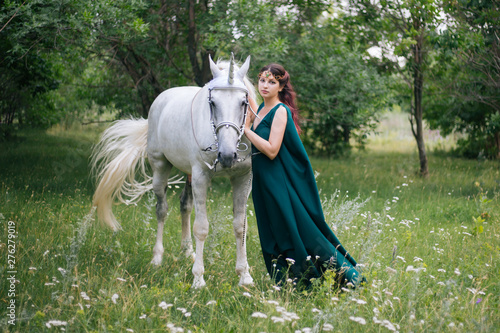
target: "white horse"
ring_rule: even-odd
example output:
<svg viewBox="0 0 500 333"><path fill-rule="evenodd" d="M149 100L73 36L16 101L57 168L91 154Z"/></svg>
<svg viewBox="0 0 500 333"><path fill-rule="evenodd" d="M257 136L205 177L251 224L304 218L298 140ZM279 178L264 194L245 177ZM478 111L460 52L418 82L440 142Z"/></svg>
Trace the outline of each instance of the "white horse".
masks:
<svg viewBox="0 0 500 333"><path fill-rule="evenodd" d="M237 252L236 271L240 278L239 285L253 284L247 260L245 237L247 227L246 214L246 203L250 192L251 174L250 144L243 134L249 96L255 99L255 90L246 77L250 62L250 55L240 69L236 66L233 54L230 61L215 64L210 57L210 66L214 79L203 87L181 87L169 89L158 96L151 106L148 119L119 120L104 132L100 141L93 151L92 166L97 173L98 184L93 201L99 219L115 231L122 229L110 209L115 198L126 204L136 203L144 193L152 188L157 198L156 212L158 225L156 243L153 249L152 264L161 265L163 252L163 229L168 207L166 200L166 190L170 181L178 182L178 178L168 178L173 166L181 171L191 175L191 180L187 180L181 196L182 246L185 255L193 256L190 221L194 198L195 217L193 228L196 246L192 271L194 275L193 288L199 288L206 285L204 278L203 248L209 229L206 210L207 191L211 178L215 176L229 176L233 189L233 226L236 239ZM147 157L154 173L152 177L147 175L145 163ZM141 181L135 180L137 172L143 175Z"/></svg>

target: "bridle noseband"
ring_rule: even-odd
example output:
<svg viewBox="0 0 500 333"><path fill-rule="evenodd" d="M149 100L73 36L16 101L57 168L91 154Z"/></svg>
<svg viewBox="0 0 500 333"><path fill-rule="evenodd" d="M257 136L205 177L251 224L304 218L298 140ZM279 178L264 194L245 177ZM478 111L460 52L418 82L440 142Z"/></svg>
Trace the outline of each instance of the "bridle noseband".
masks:
<svg viewBox="0 0 500 333"><path fill-rule="evenodd" d="M248 107L249 103L248 96L248 91L246 88L235 86L212 86L208 88L208 102L210 110L210 122L213 136L215 141L209 146L201 150L205 152L209 152L218 151L219 147L219 141L217 137L218 131L223 127L229 128L230 127L234 128L238 132L237 151L244 151L248 150L248 146L246 143L242 143L241 139L244 133ZM241 90L245 92L244 111L244 115L242 124L238 125L233 122L229 121L222 121L216 124L215 123L215 119L213 107L212 92L214 90ZM206 162L205 163L210 169L214 169L219 161L217 156L212 165L211 165ZM242 158L238 158L237 162L245 161L246 157ZM244 146L244 148L240 150L240 146Z"/></svg>

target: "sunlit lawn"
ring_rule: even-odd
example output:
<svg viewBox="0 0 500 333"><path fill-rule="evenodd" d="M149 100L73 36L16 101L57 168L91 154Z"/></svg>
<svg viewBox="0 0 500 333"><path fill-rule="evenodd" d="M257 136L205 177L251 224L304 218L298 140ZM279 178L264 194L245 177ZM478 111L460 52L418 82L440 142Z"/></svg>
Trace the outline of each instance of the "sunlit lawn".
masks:
<svg viewBox="0 0 500 333"><path fill-rule="evenodd" d="M368 284L353 291L340 291L331 286L330 275L308 292L295 291L292 286L275 287L268 276L262 259L252 203L248 204L249 227L247 249L255 287L239 288L235 268L235 241L232 230L231 197L227 180L213 180L208 203L210 233L205 249L206 288L199 291L190 289L192 261L180 255L180 224L178 200L182 185L169 190L170 209L164 238L165 254L163 264L158 268L150 265L156 229L153 195L146 195L138 206L115 206L115 213L125 229L115 235L95 221L90 213L93 180L89 179L88 159L91 147L102 128L87 127L43 132L25 132L14 142L0 143L0 200L1 244L0 325L3 331L136 332L155 331L232 332L346 332L423 331L495 332L500 326L500 266L500 169L498 161L458 159L442 152L453 145L453 141L430 132L427 138L430 176L424 180L418 177L418 157L405 116L391 113L382 124L380 135L372 137L367 149L344 159L312 159L327 219L344 245L362 265ZM15 297L8 296L7 269L9 220L16 226ZM15 325L10 325L6 305L15 298L17 320Z"/></svg>

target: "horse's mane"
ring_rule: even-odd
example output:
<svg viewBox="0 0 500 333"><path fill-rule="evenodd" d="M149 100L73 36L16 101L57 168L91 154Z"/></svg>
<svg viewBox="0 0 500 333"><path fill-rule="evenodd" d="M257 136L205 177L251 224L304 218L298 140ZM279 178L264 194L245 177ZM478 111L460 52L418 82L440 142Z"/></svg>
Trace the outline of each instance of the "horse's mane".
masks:
<svg viewBox="0 0 500 333"><path fill-rule="evenodd" d="M243 80L245 82L244 83L247 88L249 93L249 97L255 100L256 100L256 90L253 84L246 74ZM216 65L217 63L217 67L227 75L230 63L230 62L226 60L222 60L218 59ZM238 71L241 65L235 61L234 66L234 72Z"/></svg>

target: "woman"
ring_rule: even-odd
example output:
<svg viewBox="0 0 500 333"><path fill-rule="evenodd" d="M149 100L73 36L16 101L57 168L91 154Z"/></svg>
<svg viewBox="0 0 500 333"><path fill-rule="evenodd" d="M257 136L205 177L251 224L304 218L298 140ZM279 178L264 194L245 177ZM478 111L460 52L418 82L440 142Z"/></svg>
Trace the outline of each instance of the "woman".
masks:
<svg viewBox="0 0 500 333"><path fill-rule="evenodd" d="M261 69L259 76L258 89L264 101L260 106L256 115L250 113L245 128L245 134L252 144L252 161L253 175L252 194L263 255L268 272L278 284L289 276L308 287L311 278L319 278L327 268L336 270L339 284L351 283L356 286L360 274L355 270L356 262L342 246L325 221L314 175L308 156L299 137L298 111L295 102L295 95L288 72L279 64L271 64ZM253 110L258 109L255 101L251 100L250 105Z"/></svg>

